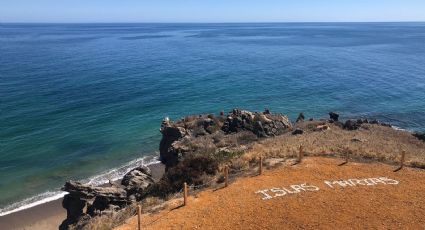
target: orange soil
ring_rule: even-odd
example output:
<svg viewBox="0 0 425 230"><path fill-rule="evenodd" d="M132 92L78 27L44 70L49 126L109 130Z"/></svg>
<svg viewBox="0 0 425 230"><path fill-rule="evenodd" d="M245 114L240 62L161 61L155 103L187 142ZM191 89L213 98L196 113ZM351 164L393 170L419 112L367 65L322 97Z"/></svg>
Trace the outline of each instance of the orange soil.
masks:
<svg viewBox="0 0 425 230"><path fill-rule="evenodd" d="M189 196L188 205L180 208L171 207L157 214L143 214L142 219L142 229L318 229L409 229L425 229L425 171L408 168L404 168L397 172L393 172L394 167L378 163L350 163L338 167L342 160L338 159L316 158L306 158L302 163L294 166L284 166L274 169L265 171L261 176L241 178L232 183L226 188L204 191L195 196ZM282 192L272 193L270 189L284 187L291 191L291 185L298 185L305 183L319 187L319 191L302 191L295 193L263 200L263 195L255 191L268 189L267 193L273 196ZM379 178L385 177L399 181L396 185L390 179L384 185L382 181L370 186L364 185L349 186L343 187L335 184L333 189L323 182L330 181L354 179ZM131 218L117 230L132 230L137 229L137 218Z"/></svg>

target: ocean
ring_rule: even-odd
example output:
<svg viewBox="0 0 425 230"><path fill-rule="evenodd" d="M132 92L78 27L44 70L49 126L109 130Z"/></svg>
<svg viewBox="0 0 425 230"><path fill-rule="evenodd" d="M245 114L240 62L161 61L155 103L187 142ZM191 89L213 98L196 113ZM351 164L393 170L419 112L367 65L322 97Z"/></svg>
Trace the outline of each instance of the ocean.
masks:
<svg viewBox="0 0 425 230"><path fill-rule="evenodd" d="M67 179L80 180L86 183L98 184L119 177L136 165L156 162L155 158L145 158L157 155L161 136L159 129L163 117L178 119L188 114L217 113L237 107L243 109L261 111L266 108L289 115L293 121L301 111L308 117L323 118L331 111L340 113L342 118L364 117L377 119L411 131L425 131L425 23L246 23L242 24L0 24L0 216L63 196L59 189Z"/></svg>

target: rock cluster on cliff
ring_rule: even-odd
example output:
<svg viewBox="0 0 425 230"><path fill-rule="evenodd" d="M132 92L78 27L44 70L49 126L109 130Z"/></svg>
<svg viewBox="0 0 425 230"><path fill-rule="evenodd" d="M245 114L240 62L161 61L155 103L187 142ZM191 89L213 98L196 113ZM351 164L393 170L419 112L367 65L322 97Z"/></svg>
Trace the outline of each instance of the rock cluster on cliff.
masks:
<svg viewBox="0 0 425 230"><path fill-rule="evenodd" d="M164 120L161 127L162 139L160 143L160 159L167 167L171 167L177 164L182 156L186 153L194 150L190 148L201 138L214 140L216 133L223 134L222 139L227 138L224 136L248 132L260 138L280 135L291 130L292 125L287 116L279 114L273 114L268 110L261 113L242 110L234 109L225 116L223 112L217 118L213 115L206 115L187 117L179 121L171 122L168 118ZM214 146L215 149L220 149L220 146Z"/></svg>
<svg viewBox="0 0 425 230"><path fill-rule="evenodd" d="M112 183L108 186L97 186L87 185L73 181L69 181L64 185L63 190L69 193L64 196L62 205L67 211L67 217L60 226L60 229L68 229L69 225L77 223L81 224L93 217L106 212L113 212L123 208L133 201L142 199L144 194L149 186L151 186L154 182L149 168L142 166L132 170L125 175L120 184L116 184Z"/></svg>

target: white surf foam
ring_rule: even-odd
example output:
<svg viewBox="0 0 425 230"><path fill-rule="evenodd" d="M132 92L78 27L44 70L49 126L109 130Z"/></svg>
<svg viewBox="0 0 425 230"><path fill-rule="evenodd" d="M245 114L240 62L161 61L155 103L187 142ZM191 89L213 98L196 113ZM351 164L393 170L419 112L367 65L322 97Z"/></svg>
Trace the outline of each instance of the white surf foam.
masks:
<svg viewBox="0 0 425 230"><path fill-rule="evenodd" d="M397 126L394 125L390 126L395 130L400 131L404 131L411 132L412 134L413 131L401 128Z"/></svg>
<svg viewBox="0 0 425 230"><path fill-rule="evenodd" d="M62 198L63 196L67 194L67 192L57 191L49 191L23 200L9 205L2 209L0 209L0 216L4 216L9 214L23 210L42 204Z"/></svg>
<svg viewBox="0 0 425 230"><path fill-rule="evenodd" d="M150 165L160 163L157 157L148 156L141 158L131 161L126 164L87 179L80 182L91 185L101 185L109 182L110 181L115 181L120 179L127 173L132 169L138 166L143 165L147 166ZM68 193L63 191L62 192L59 188L54 191L50 191L30 197L18 202L12 204L0 209L0 216L4 216L9 214L27 209L34 207L38 205L60 199Z"/></svg>

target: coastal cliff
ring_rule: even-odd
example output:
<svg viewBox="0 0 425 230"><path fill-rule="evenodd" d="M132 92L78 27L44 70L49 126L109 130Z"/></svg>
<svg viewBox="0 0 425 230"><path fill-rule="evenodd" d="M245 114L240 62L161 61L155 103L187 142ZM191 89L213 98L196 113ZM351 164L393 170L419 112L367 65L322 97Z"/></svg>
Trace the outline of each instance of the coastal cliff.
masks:
<svg viewBox="0 0 425 230"><path fill-rule="evenodd" d="M259 154L266 156L271 155L275 157L292 157L296 151L296 146L302 145L310 151L306 153L313 156L320 155L339 156L345 151L351 151L354 157L360 159L373 159L388 163L394 162L395 158L390 153L374 155L364 149L356 149L358 145L369 146L371 150L377 146L395 142L401 143L418 158L407 163L411 166L425 168L425 162L424 145L419 134L415 134L417 138L408 132L393 130L390 125L375 120L361 119L340 121L339 114L333 112L329 113L329 119L316 120L312 119L306 120L304 114L300 114L295 123L291 123L287 116L280 114L273 114L267 109L263 112L254 112L234 109L227 114L190 116L174 122L165 117L160 128L162 138L159 147L160 152L159 159L165 166L165 171L162 177L157 180L153 178L149 168L141 166L132 170L124 176L122 180L102 186L91 186L72 181L66 183L63 190L68 192L63 201L63 206L67 211L67 218L62 224L60 229L83 229L90 225L91 220L105 216L113 216L115 212L120 212L128 207L149 197L158 197L165 200L170 195L180 190L184 182L196 186L201 185L219 172L224 164L234 168L249 167L250 162L255 162ZM278 150L276 145L283 145ZM380 148L384 152L388 150Z"/></svg>

